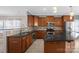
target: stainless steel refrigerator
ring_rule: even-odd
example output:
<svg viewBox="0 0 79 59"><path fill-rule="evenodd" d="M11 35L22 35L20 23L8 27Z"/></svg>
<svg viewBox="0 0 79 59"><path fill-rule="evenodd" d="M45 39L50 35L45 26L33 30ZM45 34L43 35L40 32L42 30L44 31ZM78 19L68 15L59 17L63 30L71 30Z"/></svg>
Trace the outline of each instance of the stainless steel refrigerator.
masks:
<svg viewBox="0 0 79 59"><path fill-rule="evenodd" d="M65 27L66 39L74 39L79 38L79 20L75 20L70 22L65 22Z"/></svg>

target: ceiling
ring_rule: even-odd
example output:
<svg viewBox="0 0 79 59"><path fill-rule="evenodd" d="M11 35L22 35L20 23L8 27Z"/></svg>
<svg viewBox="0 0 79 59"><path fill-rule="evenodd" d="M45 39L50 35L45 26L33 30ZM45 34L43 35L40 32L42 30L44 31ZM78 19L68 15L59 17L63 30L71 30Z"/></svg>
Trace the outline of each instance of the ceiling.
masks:
<svg viewBox="0 0 79 59"><path fill-rule="evenodd" d="M33 15L69 15L70 9L70 7L68 6L56 6L57 8L57 13L54 13L53 10L53 6L0 6L0 16L22 16L26 15L27 11L29 12ZM72 11L73 11L75 15L79 15L79 6L72 6Z"/></svg>

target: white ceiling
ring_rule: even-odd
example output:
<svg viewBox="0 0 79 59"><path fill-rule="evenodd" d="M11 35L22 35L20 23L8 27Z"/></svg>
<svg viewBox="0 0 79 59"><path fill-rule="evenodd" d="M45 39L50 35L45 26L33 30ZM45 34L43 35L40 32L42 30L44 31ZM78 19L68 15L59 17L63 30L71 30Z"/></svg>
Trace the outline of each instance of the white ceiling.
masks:
<svg viewBox="0 0 79 59"><path fill-rule="evenodd" d="M26 15L26 13L28 10L31 14L36 15L69 15L70 9L70 7L68 6L57 6L57 11L58 9L57 13L53 13L53 6L0 6L0 16L22 16ZM79 6L73 6L72 9L75 14L75 15L79 15Z"/></svg>

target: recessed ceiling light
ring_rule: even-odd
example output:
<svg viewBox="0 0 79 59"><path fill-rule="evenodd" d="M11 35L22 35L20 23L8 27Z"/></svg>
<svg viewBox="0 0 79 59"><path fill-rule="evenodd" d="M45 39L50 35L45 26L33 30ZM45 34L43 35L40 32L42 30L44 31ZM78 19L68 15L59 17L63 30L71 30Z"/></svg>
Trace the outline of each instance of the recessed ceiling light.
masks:
<svg viewBox="0 0 79 59"><path fill-rule="evenodd" d="M57 11L57 7L53 7L53 12L56 13Z"/></svg>

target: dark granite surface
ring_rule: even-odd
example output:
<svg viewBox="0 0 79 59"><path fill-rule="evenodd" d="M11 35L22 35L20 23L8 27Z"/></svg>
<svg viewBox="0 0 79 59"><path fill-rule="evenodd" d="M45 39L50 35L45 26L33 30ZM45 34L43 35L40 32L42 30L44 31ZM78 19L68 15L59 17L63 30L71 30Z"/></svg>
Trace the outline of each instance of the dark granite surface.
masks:
<svg viewBox="0 0 79 59"><path fill-rule="evenodd" d="M68 40L67 38L66 40L66 36L64 32L63 34L57 35L52 35L52 38L48 38L47 35L45 36L44 40L45 42L50 41L48 42L57 41L73 41L73 39Z"/></svg>
<svg viewBox="0 0 79 59"><path fill-rule="evenodd" d="M30 34L34 32L32 31L28 32L23 32L16 34L15 34L11 36L18 37L22 37Z"/></svg>

